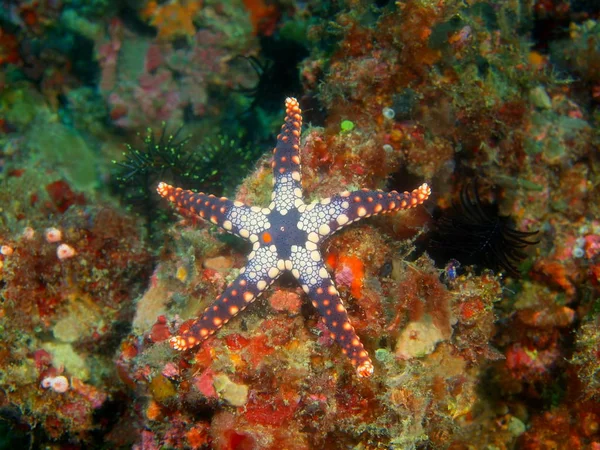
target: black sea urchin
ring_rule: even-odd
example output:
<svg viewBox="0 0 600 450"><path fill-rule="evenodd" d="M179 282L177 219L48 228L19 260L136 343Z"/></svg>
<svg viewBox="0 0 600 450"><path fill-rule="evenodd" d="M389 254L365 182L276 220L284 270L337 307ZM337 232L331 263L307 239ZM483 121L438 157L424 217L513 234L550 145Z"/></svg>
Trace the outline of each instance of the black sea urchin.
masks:
<svg viewBox="0 0 600 450"><path fill-rule="evenodd" d="M524 248L539 242L531 239L538 231L527 232L518 230L513 227L511 218L499 214L497 205L492 203L482 203L478 191L476 181L466 184L461 191L459 201L443 212L436 222L436 227L430 242L430 252L439 265L453 259L460 261L464 265L473 265L494 270L505 270L510 276L519 277L518 264L527 257Z"/></svg>

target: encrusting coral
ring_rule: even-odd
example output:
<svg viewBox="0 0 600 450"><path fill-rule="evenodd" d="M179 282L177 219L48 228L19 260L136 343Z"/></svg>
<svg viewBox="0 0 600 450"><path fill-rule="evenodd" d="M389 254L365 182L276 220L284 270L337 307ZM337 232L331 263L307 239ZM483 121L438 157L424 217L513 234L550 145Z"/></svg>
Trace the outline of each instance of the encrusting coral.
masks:
<svg viewBox="0 0 600 450"><path fill-rule="evenodd" d="M13 448L256 449L362 448L367 449L599 449L598 368L600 257L598 126L600 122L600 11L594 2L387 1L143 0L134 2L69 0L62 2L4 2L0 15L0 334L0 432ZM153 154L134 145L123 159L123 143L163 124L193 137L187 149L162 141L181 158L152 165ZM426 181L433 191L423 206L345 225L397 200L377 197L379 192L408 191ZM294 94L303 108L303 133L294 109L281 136L298 147L277 146L275 174L263 150L274 142L282 101ZM160 192L189 204L177 209L179 221L156 192L157 181L235 198L235 203L161 186ZM237 310L223 310L224 299L254 300L262 292L260 300L222 326ZM481 181L476 195L463 195L463 209L452 217L452 203L475 176ZM308 250L299 262L273 255L286 251L282 241ZM434 235L438 210L451 215L447 233ZM249 245L216 230L214 221L254 241ZM289 265L293 271L268 289L269 269L285 272ZM333 321L332 299L343 302L343 321ZM141 213L134 201L140 192L150 206ZM292 239L286 220L303 225ZM482 226L481 240L464 237ZM334 196L342 188L360 199ZM444 252L425 245L433 236ZM490 255L470 258L474 250L488 250ZM188 319L200 321L191 335ZM417 202L430 192L416 191ZM223 217L233 211L246 217Z"/></svg>

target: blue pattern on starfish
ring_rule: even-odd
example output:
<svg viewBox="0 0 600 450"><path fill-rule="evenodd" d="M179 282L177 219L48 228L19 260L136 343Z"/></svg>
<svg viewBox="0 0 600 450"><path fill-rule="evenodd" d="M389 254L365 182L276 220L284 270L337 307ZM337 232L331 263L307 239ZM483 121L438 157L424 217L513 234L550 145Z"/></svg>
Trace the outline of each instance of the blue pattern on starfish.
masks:
<svg viewBox="0 0 600 450"><path fill-rule="evenodd" d="M365 189L353 192L343 192L332 197L306 205L302 198L300 155L301 111L296 99L286 99L286 118L273 153L273 191L270 205L266 208L252 207L226 199L173 187L164 183L158 184L158 193L177 205L252 243L253 247L246 265L238 276L203 314L186 329L170 339L171 346L178 350L186 350L198 345L246 307L285 271L290 271L300 284L322 317L333 338L341 347L361 377L371 376L373 372L372 361L350 322L337 290L326 268L319 250L320 244L338 230L365 217L411 208L424 202L430 196L430 188L426 183L411 192L399 193Z"/></svg>

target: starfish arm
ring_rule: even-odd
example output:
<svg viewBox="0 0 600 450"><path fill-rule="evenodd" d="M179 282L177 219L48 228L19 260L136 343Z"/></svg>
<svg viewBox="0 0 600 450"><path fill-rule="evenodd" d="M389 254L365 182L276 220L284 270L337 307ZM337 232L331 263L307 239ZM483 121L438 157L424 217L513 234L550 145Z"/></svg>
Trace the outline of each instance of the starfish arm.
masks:
<svg viewBox="0 0 600 450"><path fill-rule="evenodd" d="M179 334L170 338L170 345L177 350L187 350L198 345L221 328L225 324L257 298L271 284L280 276L281 272L277 267L277 256L273 249L268 247L259 247L251 253L247 264L240 274L212 304L205 309L201 317L193 322L188 327L179 330Z"/></svg>
<svg viewBox="0 0 600 450"><path fill-rule="evenodd" d="M370 377L373 372L373 364L368 354L350 322L347 312L318 252L304 248L298 247L292 250L292 274L296 277L315 308L317 309L330 332L331 337L341 346L343 354L347 355L360 377Z"/></svg>
<svg viewBox="0 0 600 450"><path fill-rule="evenodd" d="M300 151L300 138L302 122L301 111L298 102L295 98L288 98L286 101L286 112L285 121L277 138L277 143L273 153L272 167L273 171L273 190L272 199L277 209L285 211L289 210L294 207L298 200L302 201L301 178Z"/></svg>
<svg viewBox="0 0 600 450"><path fill-rule="evenodd" d="M428 198L431 192L430 187L425 183L411 192L399 193L395 191L387 192L365 189L352 192L343 192L332 197L308 205L302 212L298 227L309 234L309 239L316 244L344 227L363 218L379 214L383 214L411 208L421 204Z"/></svg>
<svg viewBox="0 0 600 450"><path fill-rule="evenodd" d="M162 182L157 186L157 193L179 207L215 224L230 233L248 240L253 241L253 236L271 227L263 211L257 207L250 207L238 202L234 202L224 197L219 198L214 196L174 187Z"/></svg>

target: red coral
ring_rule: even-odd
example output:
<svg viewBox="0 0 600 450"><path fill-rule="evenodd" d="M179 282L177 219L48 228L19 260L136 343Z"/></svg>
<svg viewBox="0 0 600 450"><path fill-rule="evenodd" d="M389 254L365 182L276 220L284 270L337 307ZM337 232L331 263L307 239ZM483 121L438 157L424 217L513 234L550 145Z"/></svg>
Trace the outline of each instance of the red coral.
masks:
<svg viewBox="0 0 600 450"><path fill-rule="evenodd" d="M273 353L276 350L271 346L269 344L269 338L265 335L260 335L255 337L251 338L248 344L245 348L243 353L244 359L248 361L251 365L251 367L258 367L265 357Z"/></svg>
<svg viewBox="0 0 600 450"><path fill-rule="evenodd" d="M73 205L85 205L85 198L83 194L74 192L66 181L62 180L58 180L47 185L45 189L49 196L52 203L46 208L52 211L57 211L62 214L70 207Z"/></svg>
<svg viewBox="0 0 600 450"><path fill-rule="evenodd" d="M568 407L563 405L533 417L530 427L520 438L517 447L525 450L560 449L580 450L596 448L600 446L600 410L596 402L585 401L573 403Z"/></svg>
<svg viewBox="0 0 600 450"><path fill-rule="evenodd" d="M550 347L546 349L537 349L532 346L523 346L519 344L514 344L506 350L505 354L506 358L506 367L509 369L512 376L518 379L530 381L541 379L543 375L547 375L550 368L560 357L558 349L554 347Z"/></svg>
<svg viewBox="0 0 600 450"><path fill-rule="evenodd" d="M156 323L152 327L150 334L150 339L155 343L164 341L170 338L171 334L168 326L166 317L162 315L157 318Z"/></svg>
<svg viewBox="0 0 600 450"><path fill-rule="evenodd" d="M17 38L13 35L8 33L0 26L0 65L8 63L11 64L16 64L20 61L20 57L18 49L19 45Z"/></svg>
<svg viewBox="0 0 600 450"><path fill-rule="evenodd" d="M281 426L285 423L288 423L295 413L299 405L299 397L295 394L291 392L281 392L274 397L270 395L265 395L257 394L252 396L245 407L244 414L244 418L249 422L255 424L275 426Z"/></svg>

